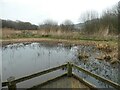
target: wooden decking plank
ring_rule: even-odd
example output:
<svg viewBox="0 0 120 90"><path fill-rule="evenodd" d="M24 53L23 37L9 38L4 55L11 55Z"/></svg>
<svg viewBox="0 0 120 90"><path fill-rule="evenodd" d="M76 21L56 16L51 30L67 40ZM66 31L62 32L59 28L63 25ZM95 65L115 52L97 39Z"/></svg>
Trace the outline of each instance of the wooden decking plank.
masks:
<svg viewBox="0 0 120 90"><path fill-rule="evenodd" d="M78 80L72 77L68 77L66 76L64 77L63 77L50 83L43 86L40 88L88 88L86 89L90 90L88 86L85 85Z"/></svg>
<svg viewBox="0 0 120 90"><path fill-rule="evenodd" d="M73 77L68 77L66 76L68 75L64 76L60 78L56 79L49 83L48 83L41 85L43 86L39 85L34 88L34 87L31 89L38 90L41 88L85 88L86 90L90 90L90 88L75 78Z"/></svg>

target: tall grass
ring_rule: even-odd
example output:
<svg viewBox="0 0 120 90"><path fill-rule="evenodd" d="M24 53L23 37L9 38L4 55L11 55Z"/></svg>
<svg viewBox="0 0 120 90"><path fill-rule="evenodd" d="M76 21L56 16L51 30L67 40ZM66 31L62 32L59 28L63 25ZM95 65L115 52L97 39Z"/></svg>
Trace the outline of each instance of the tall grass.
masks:
<svg viewBox="0 0 120 90"><path fill-rule="evenodd" d="M101 35L98 36L97 34L95 35L84 35L83 33L77 32L72 32L68 31L70 32L65 31L67 32L63 31L65 32L59 30L57 31L52 31L48 32L44 30L19 30L7 29L3 29L2 32L2 37L3 39L18 38L48 38L63 39L78 40L87 40L102 41L116 41L117 39L117 37L115 36L109 35L111 36L101 36L103 35L99 36Z"/></svg>

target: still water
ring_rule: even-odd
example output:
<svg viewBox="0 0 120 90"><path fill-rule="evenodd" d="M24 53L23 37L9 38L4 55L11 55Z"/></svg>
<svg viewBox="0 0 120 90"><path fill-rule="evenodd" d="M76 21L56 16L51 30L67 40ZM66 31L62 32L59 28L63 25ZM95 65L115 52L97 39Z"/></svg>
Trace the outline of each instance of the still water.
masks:
<svg viewBox="0 0 120 90"><path fill-rule="evenodd" d="M118 79L118 73L117 75L118 69L118 65L112 66L114 65L111 65L107 62L103 61L99 61L95 59L95 56L99 55L101 52L97 50L95 50L95 47L91 46L80 46L71 45L67 46L63 44L59 43L59 44L38 43L18 43L16 44L12 44L1 47L0 48L0 54L2 51L2 81L6 81L10 76L15 76L16 79L21 77L35 73L41 71L45 70L49 68L63 64L69 61L82 67L92 72L102 76L115 82L120 83ZM51 78L53 78L58 75L62 74L66 71L61 69L49 74L32 79L28 81L23 82L19 84L17 84L17 87L23 88L28 88L34 85L36 85ZM95 79L83 73L76 71L78 70L73 70L77 75L82 77L101 88L102 87L109 87L109 86L103 83L98 81ZM87 61L81 60L77 58L78 50L82 52L83 50L89 53L89 57Z"/></svg>

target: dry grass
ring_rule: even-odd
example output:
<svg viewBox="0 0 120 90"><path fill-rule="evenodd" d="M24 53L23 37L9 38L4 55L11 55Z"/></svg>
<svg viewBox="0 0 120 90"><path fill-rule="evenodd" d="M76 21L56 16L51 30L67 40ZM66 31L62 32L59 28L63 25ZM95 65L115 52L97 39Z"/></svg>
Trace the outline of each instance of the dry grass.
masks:
<svg viewBox="0 0 120 90"><path fill-rule="evenodd" d="M10 38L14 35L26 33L29 33L33 35L46 35L59 36L63 36L61 35L66 36L64 35L70 36L74 33L70 32L63 32L59 30L57 31L48 31L50 32L43 30L17 30L5 28L3 29L2 30L2 37L5 38Z"/></svg>
<svg viewBox="0 0 120 90"><path fill-rule="evenodd" d="M67 42L71 42L78 43L81 41L79 40L83 40L80 42L86 42L90 44L92 40L92 44L93 42L95 43L94 41L100 41L96 43L105 43L106 41L104 38L106 37L101 38L101 37L94 36L90 36L84 35L78 32L65 32L64 30L64 32L60 30L56 31L52 31L52 29L50 32L43 30L17 30L5 28L3 30L2 28L2 33L1 35L3 40L6 39L11 39L11 41L15 41L12 39L18 39L18 40L22 38L22 42L23 41L27 39L27 41L29 37L30 39L29 38L30 42L32 40L39 40L37 39L42 38L40 41L46 38L49 40L50 39L55 39L53 40L57 39L61 40L59 39L65 39L61 41L66 41L67 39ZM110 42L106 42L114 45L115 45L116 40L115 42L109 41Z"/></svg>
<svg viewBox="0 0 120 90"><path fill-rule="evenodd" d="M19 38L39 38L43 37L41 38L45 37L49 38L62 39L67 39L82 40L96 40L94 41L107 40L105 41L110 40L116 40L117 37L115 36L98 36L97 34L95 35L84 35L83 33L79 32L68 31L56 30L58 31L52 30L49 31L45 30L17 30L4 28L2 31L2 37L3 39L7 39L12 38L12 39Z"/></svg>
<svg viewBox="0 0 120 90"><path fill-rule="evenodd" d="M82 44L90 45L92 44L96 45L97 44L103 43L107 44L106 43L110 44L114 46L116 46L117 41L114 41L114 38L113 41L109 41L109 38L110 37L107 38L108 40L104 40L107 39L104 37L100 38L102 37L94 36L90 36L84 35L79 32L65 32L64 30L64 32L60 30L54 31L50 30L49 32L44 30L17 30L5 28L3 29L2 30L2 36L3 42L16 42L20 41L18 42L29 41L57 41L62 42L66 43L65 42L69 43ZM95 41L100 41L98 42ZM110 38L112 38L111 36Z"/></svg>
<svg viewBox="0 0 120 90"><path fill-rule="evenodd" d="M56 31L52 31L48 32L44 30L20 30L6 29L1 30L4 31L1 34L3 38L1 42L2 42L3 45L12 43L27 42L41 42L56 43L72 44L84 45L88 45L87 46L91 45L98 46L98 44L100 48L102 47L104 49L106 45L111 47L109 48L115 51L113 53L116 53L118 50L117 51L118 47L118 42L116 41L107 41L103 39L103 41L99 40L95 40L96 38L96 37L94 39L94 35L92 39L90 39L91 37L90 38L87 36L81 35L80 33L76 32L63 32L60 30ZM114 56L112 54L110 55ZM97 37L97 39L98 38L100 37ZM103 46L100 46L101 45Z"/></svg>
<svg viewBox="0 0 120 90"><path fill-rule="evenodd" d="M21 31L19 30L17 30L5 28L3 29L2 30L2 37L5 38L10 38L12 35L17 34L21 34Z"/></svg>

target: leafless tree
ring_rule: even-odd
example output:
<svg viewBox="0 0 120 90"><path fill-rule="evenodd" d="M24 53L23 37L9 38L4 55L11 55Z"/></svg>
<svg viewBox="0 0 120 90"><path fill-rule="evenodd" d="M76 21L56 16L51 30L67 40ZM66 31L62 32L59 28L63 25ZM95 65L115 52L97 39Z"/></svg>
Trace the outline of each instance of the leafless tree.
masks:
<svg viewBox="0 0 120 90"><path fill-rule="evenodd" d="M65 30L63 31L70 31L74 30L74 25L72 21L70 20L65 20L61 26L63 27L61 28Z"/></svg>
<svg viewBox="0 0 120 90"><path fill-rule="evenodd" d="M81 14L80 21L82 22L86 22L86 21L98 18L98 13L99 12L95 11L90 10L92 11L87 11Z"/></svg>
<svg viewBox="0 0 120 90"><path fill-rule="evenodd" d="M43 23L39 25L39 29L43 29L47 31L48 34L51 30L52 30L56 31L58 28L58 23L55 21L49 19L44 21L43 22Z"/></svg>

